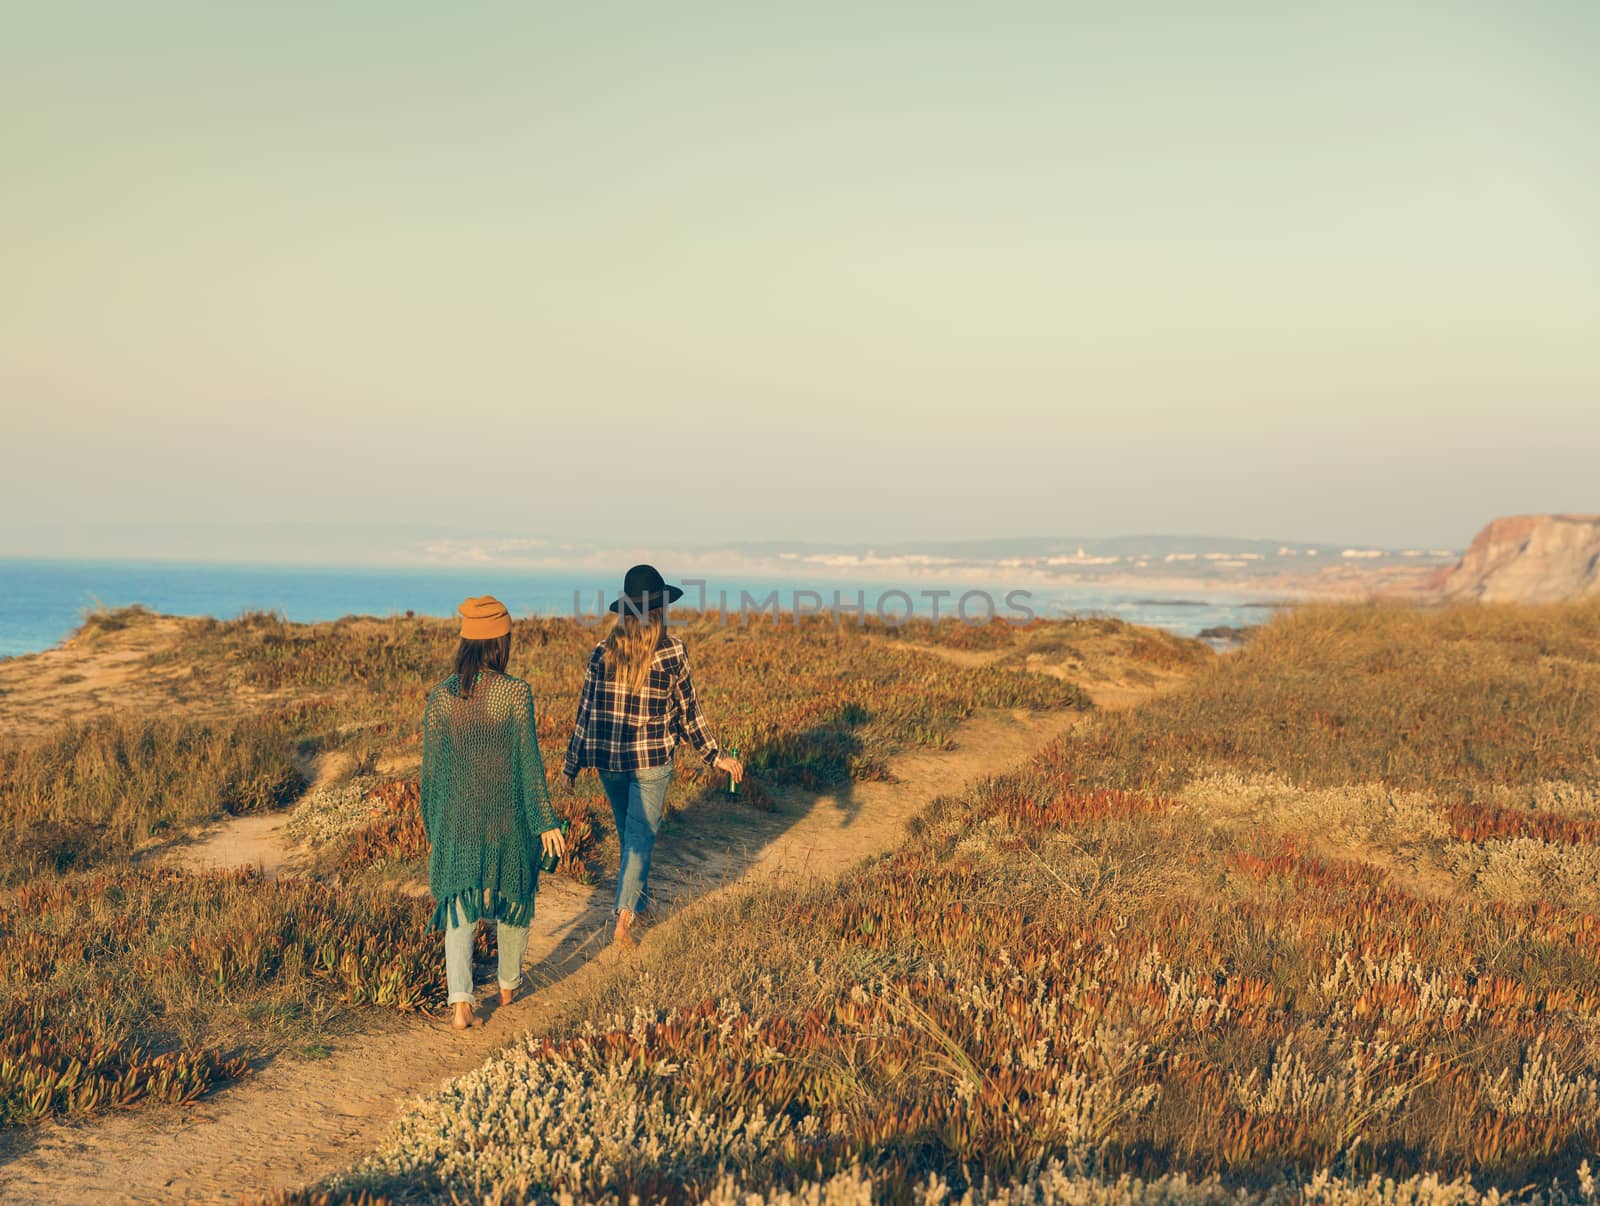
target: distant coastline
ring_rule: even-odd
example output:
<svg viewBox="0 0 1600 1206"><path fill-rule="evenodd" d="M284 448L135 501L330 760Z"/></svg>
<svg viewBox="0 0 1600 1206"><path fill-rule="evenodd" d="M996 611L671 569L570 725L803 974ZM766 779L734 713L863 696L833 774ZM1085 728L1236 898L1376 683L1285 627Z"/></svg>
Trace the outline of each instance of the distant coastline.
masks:
<svg viewBox="0 0 1600 1206"><path fill-rule="evenodd" d="M650 558L669 562L684 572L736 576L887 581L1007 582L1015 585L1198 594L1243 593L1293 600L1355 597L1420 591L1459 559L1459 550L1440 548L1385 548L1360 545L1197 536L1150 535L1118 538L963 541L860 545L769 542L663 549L587 549L520 539L435 541L426 546L427 555L442 563L498 565L567 572Z"/></svg>
<svg viewBox="0 0 1600 1206"><path fill-rule="evenodd" d="M355 614L450 614L462 595L493 589L517 615L571 615L576 594L581 610L592 612L610 598L626 561L615 552L593 570L532 569L494 564L446 565L354 569L316 565L0 558L0 658L39 652L61 642L93 608L141 604L163 613L231 618L250 610L278 611L294 620L317 621ZM1143 578L1083 582L1013 566L958 565L877 578L808 566L793 574L727 573L662 557L680 582L706 579L707 605L715 609L724 590L734 610L742 590L762 598L776 590L786 611L796 591L816 591L825 610L837 590L848 608L863 597L871 615L883 594L907 594L916 614L930 615L937 591L952 591L939 602L948 615L962 589L986 590L997 597L1014 588L1031 592L1030 606L1041 616L1107 615L1193 637L1204 629L1245 627L1265 621L1273 605L1294 600L1256 583ZM694 604L700 588L693 586L685 604Z"/></svg>

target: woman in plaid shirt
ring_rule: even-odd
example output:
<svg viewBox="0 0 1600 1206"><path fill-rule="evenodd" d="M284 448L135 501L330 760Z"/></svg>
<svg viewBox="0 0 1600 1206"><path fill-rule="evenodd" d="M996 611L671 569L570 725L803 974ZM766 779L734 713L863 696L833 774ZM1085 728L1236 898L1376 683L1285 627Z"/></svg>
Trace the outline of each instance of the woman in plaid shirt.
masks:
<svg viewBox="0 0 1600 1206"><path fill-rule="evenodd" d="M635 920L649 909L648 870L673 768L673 748L679 740L688 740L707 763L741 781L743 769L739 760L722 754L699 710L683 644L665 631L666 608L683 594L681 588L666 584L654 567L639 564L626 573L621 597L610 606L617 617L609 634L592 652L564 765L563 784L570 791L581 768L595 767L612 807L622 853L615 904L617 915L615 941L633 946Z"/></svg>

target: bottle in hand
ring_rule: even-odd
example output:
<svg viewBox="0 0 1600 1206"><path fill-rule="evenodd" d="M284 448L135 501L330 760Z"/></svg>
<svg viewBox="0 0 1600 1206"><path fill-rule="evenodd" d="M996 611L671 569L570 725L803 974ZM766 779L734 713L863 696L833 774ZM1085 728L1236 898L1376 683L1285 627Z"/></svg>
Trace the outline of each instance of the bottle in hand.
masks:
<svg viewBox="0 0 1600 1206"><path fill-rule="evenodd" d="M557 870L560 860L559 856L541 853L540 866L542 873L553 873ZM563 818L557 825L564 841L568 835L570 828L570 823Z"/></svg>

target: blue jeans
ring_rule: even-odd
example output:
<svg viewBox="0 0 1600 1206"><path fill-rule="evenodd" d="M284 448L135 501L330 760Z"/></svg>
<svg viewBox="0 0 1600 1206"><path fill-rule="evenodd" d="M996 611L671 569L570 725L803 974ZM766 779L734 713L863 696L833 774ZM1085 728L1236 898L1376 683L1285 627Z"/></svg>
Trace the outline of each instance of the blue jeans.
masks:
<svg viewBox="0 0 1600 1206"><path fill-rule="evenodd" d="M673 772L672 763L657 767L627 772L599 771L599 778L611 804L618 834L621 856L615 903L615 910L643 911L649 907L648 876L652 851L663 813L665 797Z"/></svg>
<svg viewBox="0 0 1600 1206"><path fill-rule="evenodd" d="M477 922L464 919L462 925L451 925L446 929L444 939L448 997L449 1005L459 1002L476 1003L472 970L474 938ZM522 961L527 946L529 931L527 927L516 927L500 921L489 922L497 927L498 981L501 989L514 990L520 982Z"/></svg>

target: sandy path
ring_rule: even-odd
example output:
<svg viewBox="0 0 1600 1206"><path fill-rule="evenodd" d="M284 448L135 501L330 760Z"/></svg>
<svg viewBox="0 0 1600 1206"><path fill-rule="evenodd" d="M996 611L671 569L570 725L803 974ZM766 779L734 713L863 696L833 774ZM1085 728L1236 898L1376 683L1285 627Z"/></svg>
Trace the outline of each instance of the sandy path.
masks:
<svg viewBox="0 0 1600 1206"><path fill-rule="evenodd" d="M41 1128L34 1146L0 1170L0 1195L7 1201L100 1202L218 1201L314 1183L374 1148L405 1098L479 1065L488 1052L539 1021L551 1004L622 955L609 947L610 886L590 889L553 879L541 888L528 958L531 992L507 1008L491 1008L485 1026L460 1035L440 1023L396 1017L380 1031L349 1037L324 1060L277 1059L260 1072L181 1111L145 1111ZM1081 719L1084 713L1016 713L976 717L959 727L952 750L908 753L891 760L895 781L851 784L835 793L785 797L772 813L736 808L699 812L669 825L658 848L652 879L667 907L662 927L676 924L669 903L769 875L834 872L901 841L907 822L935 797L1016 765ZM263 817L257 833L232 832L195 847L213 862L235 857L258 862L262 847L276 842Z"/></svg>
<svg viewBox="0 0 1600 1206"><path fill-rule="evenodd" d="M212 826L193 840L160 848L166 859L192 870L217 870L246 866L257 867L268 880L299 870L306 854L283 833L292 813L285 811L230 817Z"/></svg>

